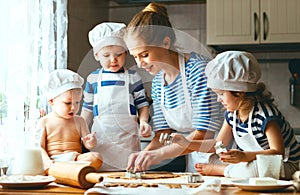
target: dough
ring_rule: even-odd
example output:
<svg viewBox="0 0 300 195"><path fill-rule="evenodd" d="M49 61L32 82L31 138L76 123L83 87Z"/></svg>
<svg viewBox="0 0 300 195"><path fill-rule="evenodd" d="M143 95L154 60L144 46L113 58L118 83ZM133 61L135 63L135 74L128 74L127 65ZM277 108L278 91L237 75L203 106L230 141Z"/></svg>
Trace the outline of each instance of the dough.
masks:
<svg viewBox="0 0 300 195"><path fill-rule="evenodd" d="M180 176L169 172L151 172L147 173L148 172L141 174L141 178L139 179L156 179L173 178L178 177ZM126 172L122 173L114 173L110 175L107 176L107 177L115 179L135 179L134 177L132 178L126 177Z"/></svg>

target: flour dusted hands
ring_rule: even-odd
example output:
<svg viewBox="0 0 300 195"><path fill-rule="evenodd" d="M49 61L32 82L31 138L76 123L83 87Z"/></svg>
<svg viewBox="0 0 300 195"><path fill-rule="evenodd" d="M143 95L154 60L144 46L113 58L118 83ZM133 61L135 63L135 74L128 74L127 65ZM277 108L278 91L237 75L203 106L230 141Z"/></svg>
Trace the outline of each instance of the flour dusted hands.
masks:
<svg viewBox="0 0 300 195"><path fill-rule="evenodd" d="M95 147L96 147L97 143L96 137L95 136L96 132L92 132L94 133L91 133L83 137L82 138L83 143L84 145L87 149L91 149Z"/></svg>
<svg viewBox="0 0 300 195"><path fill-rule="evenodd" d="M151 135L152 129L150 125L146 122L142 120L141 122L140 120L140 135L143 137L150 137Z"/></svg>

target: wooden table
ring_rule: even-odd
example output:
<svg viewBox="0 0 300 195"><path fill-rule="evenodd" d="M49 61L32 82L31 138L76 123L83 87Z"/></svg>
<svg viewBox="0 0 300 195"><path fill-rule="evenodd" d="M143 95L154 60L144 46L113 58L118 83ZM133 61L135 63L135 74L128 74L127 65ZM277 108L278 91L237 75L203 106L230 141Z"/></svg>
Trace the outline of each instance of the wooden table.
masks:
<svg viewBox="0 0 300 195"><path fill-rule="evenodd" d="M0 194L13 195L46 195L59 194L57 195L83 194L87 190L83 189L57 184L55 182L48 184L45 188L37 189L3 189L0 184ZM233 194L238 195L242 194L245 195L278 195L291 195L298 194L300 195L300 192L295 192L294 188L292 187L287 188L278 192L254 192L242 190L240 188L230 185L223 185L220 192L208 191L202 191L195 194L196 195L203 195L201 194L210 195L229 195ZM99 195L99 194L94 193L94 194Z"/></svg>
<svg viewBox="0 0 300 195"><path fill-rule="evenodd" d="M0 194L23 195L31 195L31 194L35 195L40 194L38 195L55 194L63 195L78 194L84 194L84 193L86 190L78 188L57 184L53 182L54 183L51 183L47 186L45 188L37 189L2 189L0 184Z"/></svg>
<svg viewBox="0 0 300 195"><path fill-rule="evenodd" d="M15 190L13 189L1 189L0 187L0 194L13 195L52 195L50 194L66 195L75 194L73 195L80 194L84 194L85 190L83 189L76 188L65 186L54 184L49 184L46 188L40 189ZM239 188L235 187L222 187L221 191L219 192L212 192L210 191L200 192L194 195L204 195L202 194L209 195L228 195L232 194L239 195L288 195L300 194L299 192L295 192L294 193L293 188L289 188L283 191L269 193L271 192L253 192L241 190Z"/></svg>
<svg viewBox="0 0 300 195"><path fill-rule="evenodd" d="M80 194L84 194L85 190L83 189L66 186L60 185L54 184L56 183L50 183L46 188L38 189L4 189L0 188L0 194L14 195L18 194L19 195L31 195L31 194L35 195L39 194L40 195L49 195L53 194L66 195L75 194L73 195ZM255 192L245 191L233 186L226 186L222 188L220 192L216 192L208 191L196 193L195 195L203 195L201 194L210 195L228 195L233 194L240 195L238 194L249 195L267 195L265 194L272 195L289 195L300 194L299 192L294 192L293 188L291 187L279 192Z"/></svg>

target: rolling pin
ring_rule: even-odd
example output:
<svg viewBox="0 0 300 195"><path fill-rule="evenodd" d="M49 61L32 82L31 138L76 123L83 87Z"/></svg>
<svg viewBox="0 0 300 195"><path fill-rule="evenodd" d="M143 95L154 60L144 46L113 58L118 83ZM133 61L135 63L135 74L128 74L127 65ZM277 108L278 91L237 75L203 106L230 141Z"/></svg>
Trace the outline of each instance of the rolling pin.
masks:
<svg viewBox="0 0 300 195"><path fill-rule="evenodd" d="M58 183L72 186L82 188L90 188L94 186L94 184L98 183L102 181L103 181L103 176L96 172L95 168L94 168L87 163L82 163L74 161L75 162L56 162L50 167L48 171L48 175L50 175L56 178L55 182Z"/></svg>

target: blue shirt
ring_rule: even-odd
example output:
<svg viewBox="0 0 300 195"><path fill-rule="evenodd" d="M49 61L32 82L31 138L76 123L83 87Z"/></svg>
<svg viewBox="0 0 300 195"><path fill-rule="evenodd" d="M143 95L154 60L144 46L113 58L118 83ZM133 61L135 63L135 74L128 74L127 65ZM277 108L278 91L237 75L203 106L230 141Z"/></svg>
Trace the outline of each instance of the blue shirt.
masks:
<svg viewBox="0 0 300 195"><path fill-rule="evenodd" d="M221 106L217 101L217 97L215 93L210 90L207 85L206 77L204 71L207 63L210 59L192 52L191 56L185 64L185 72L189 96L191 103L193 116L192 117L192 125L195 130L202 130L219 131L223 120L222 112L220 112ZM156 131L170 128L164 116L160 106L161 104L161 89L163 76L163 72L161 71L153 78L152 85L152 89L153 109L154 113L153 120L153 131ZM180 73L175 80L170 84L168 86L164 86L164 104L165 108L175 108L185 103L184 92L182 86L182 78Z"/></svg>
<svg viewBox="0 0 300 195"><path fill-rule="evenodd" d="M300 159L300 146L297 141L293 130L288 122L281 113L275 105L271 104L265 104L257 103L254 107L251 125L251 129L255 138L260 146L265 150L269 149L269 145L267 137L265 133L266 125L267 127L268 122L272 121L276 121L279 125L284 142L285 147L290 147L289 156L289 160L293 162L298 162ZM237 124L236 130L238 136L242 136L248 133L248 120L242 122L237 118L236 124ZM225 114L225 118L228 124L233 128L233 113L226 111Z"/></svg>
<svg viewBox="0 0 300 195"><path fill-rule="evenodd" d="M143 83L139 75L136 70L130 69L128 70L129 78L129 86L130 106L130 111L131 115L137 115L137 110L145 106L149 105L146 97L144 88ZM85 88L83 93L84 95L83 109L94 113L94 117L98 116L98 105L94 101L94 96L98 94L98 80L101 69L102 68L98 68L97 70L93 72L88 76ZM110 86L125 86L125 80L119 80L114 78L121 78L119 77L114 77L114 74L124 74L124 69L121 69L117 72L103 71L102 76L101 83L101 87Z"/></svg>

